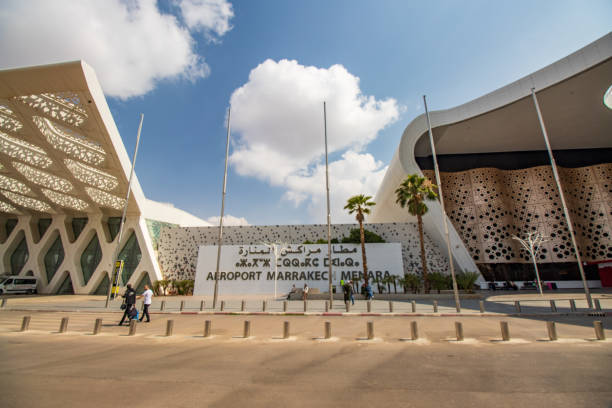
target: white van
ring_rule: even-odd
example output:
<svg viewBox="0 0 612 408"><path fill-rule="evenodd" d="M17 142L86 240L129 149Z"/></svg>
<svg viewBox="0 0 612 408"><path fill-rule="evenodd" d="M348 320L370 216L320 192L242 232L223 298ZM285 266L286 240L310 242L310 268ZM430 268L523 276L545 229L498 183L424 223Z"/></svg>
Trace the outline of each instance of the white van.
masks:
<svg viewBox="0 0 612 408"><path fill-rule="evenodd" d="M20 293L33 294L37 293L37 278L35 277L4 276L0 280L0 294L16 293Z"/></svg>

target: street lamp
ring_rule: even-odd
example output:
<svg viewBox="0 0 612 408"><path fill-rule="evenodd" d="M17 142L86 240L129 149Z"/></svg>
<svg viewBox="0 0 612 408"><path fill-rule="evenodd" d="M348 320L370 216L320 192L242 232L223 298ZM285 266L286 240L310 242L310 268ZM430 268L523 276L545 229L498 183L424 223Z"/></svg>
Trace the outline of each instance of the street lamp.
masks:
<svg viewBox="0 0 612 408"><path fill-rule="evenodd" d="M535 270L538 286L539 292L541 296L543 295L541 283L538 269L537 264L537 255L543 243L548 241L549 239L542 234L538 232L528 232L526 239L522 239L514 234L512 237L513 239L519 241L522 245L529 253L531 255Z"/></svg>
<svg viewBox="0 0 612 408"><path fill-rule="evenodd" d="M288 248L288 244L283 242L263 242L262 244L270 248L274 256L274 271L275 269L274 278L274 297L276 300L277 294L277 284L278 264L278 260L280 252Z"/></svg>

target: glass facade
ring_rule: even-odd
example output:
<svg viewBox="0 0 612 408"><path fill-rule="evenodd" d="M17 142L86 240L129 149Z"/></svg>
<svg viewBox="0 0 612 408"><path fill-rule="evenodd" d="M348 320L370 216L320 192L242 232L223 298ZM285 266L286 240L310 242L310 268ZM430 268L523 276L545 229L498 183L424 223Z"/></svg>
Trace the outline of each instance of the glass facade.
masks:
<svg viewBox="0 0 612 408"><path fill-rule="evenodd" d="M119 255L119 259L124 261L124 266L121 278L124 286L128 281L141 260L141 251L139 247L138 241L134 232L133 231L126 244L121 251Z"/></svg>
<svg viewBox="0 0 612 408"><path fill-rule="evenodd" d="M39 219L38 222L38 226L39 236L42 238L47 230L51 224L52 220L47 218L43 218L45 219Z"/></svg>
<svg viewBox="0 0 612 408"><path fill-rule="evenodd" d="M19 274L23 267L26 263L29 257L29 254L25 237L24 236L16 248L11 256L11 274L15 275Z"/></svg>
<svg viewBox="0 0 612 408"><path fill-rule="evenodd" d="M18 222L18 220L16 219L8 219L5 224L6 234L7 238L11 233L14 229Z"/></svg>
<svg viewBox="0 0 612 408"><path fill-rule="evenodd" d="M109 286L109 279L108 274L104 274L104 278L103 279L95 290L92 294L95 295L106 295L108 294Z"/></svg>
<svg viewBox="0 0 612 408"><path fill-rule="evenodd" d="M144 286L147 285L152 289L152 286L148 273L145 273L143 277L142 277L135 290L136 290L137 294L141 294L144 290Z"/></svg>
<svg viewBox="0 0 612 408"><path fill-rule="evenodd" d="M70 274L67 274L66 278L64 280L56 293L59 294L74 294L74 291Z"/></svg>
<svg viewBox="0 0 612 408"><path fill-rule="evenodd" d="M97 235L94 235L93 237L81 256L81 268L84 280L84 284L87 284L101 260L102 256L102 252Z"/></svg>
<svg viewBox="0 0 612 408"><path fill-rule="evenodd" d="M73 218L71 222L75 240L77 239L87 224L88 220L88 218Z"/></svg>
<svg viewBox="0 0 612 408"><path fill-rule="evenodd" d="M62 245L60 236L58 236L52 245L49 249L44 258L44 262L47 279L47 282L50 282L60 266L64 259L65 253Z"/></svg>
<svg viewBox="0 0 612 408"><path fill-rule="evenodd" d="M118 234L119 232L121 221L121 217L110 217L107 223L111 238L112 242Z"/></svg>

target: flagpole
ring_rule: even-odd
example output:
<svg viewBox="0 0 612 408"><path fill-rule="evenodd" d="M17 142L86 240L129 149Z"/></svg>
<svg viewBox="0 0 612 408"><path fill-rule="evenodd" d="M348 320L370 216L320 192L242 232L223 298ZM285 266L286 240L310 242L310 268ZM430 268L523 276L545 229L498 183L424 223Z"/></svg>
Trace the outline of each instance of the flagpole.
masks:
<svg viewBox="0 0 612 408"><path fill-rule="evenodd" d="M226 144L225 165L223 181L222 198L221 214L219 224L218 246L215 279L213 301L213 311L216 307L218 296L218 289L219 283L218 278L219 274L221 251L222 245L223 227L224 207L225 203L228 160L229 150L230 128L231 104L228 108L227 129Z"/></svg>
<svg viewBox="0 0 612 408"><path fill-rule="evenodd" d="M539 122L550 160L554 178L556 182L565 217L569 232L575 252L576 258L578 265L585 292L585 294L589 309L593 308L592 298L587 284L579 250L569 213L567 207L556 164L551 148L547 132L535 92L535 88L531 88L531 93L536 110Z"/></svg>
<svg viewBox="0 0 612 408"><path fill-rule="evenodd" d="M442 187L434 141L426 99L426 95L423 95L424 106L425 108L427 120L428 130L434 165L436 181L437 185L444 224L445 235L447 246L450 267L452 280L455 303L457 312L461 312L461 307L458 292L451 246L450 241L448 223L444 203Z"/></svg>
<svg viewBox="0 0 612 408"><path fill-rule="evenodd" d="M328 284L330 307L331 309L333 306L332 279L331 238L331 224L330 201L329 179L328 164L328 146L327 137L326 114L326 101L323 102L324 120L325 150L326 176L326 183L327 205L327 224L328 246Z"/></svg>
<svg viewBox="0 0 612 408"><path fill-rule="evenodd" d="M131 170L128 182L128 186L123 210L120 225L117 241L117 243L112 260L111 269L111 275L112 283L109 279L109 288L106 299L105 308L109 308L109 302L112 288L117 285L119 278L119 274L113 278L116 260L118 256L122 238L125 220L130 197L132 180L134 175L134 171L139 145L144 115L142 112L137 133L137 137L135 149L132 161ZM121 267L119 271L121 271Z"/></svg>

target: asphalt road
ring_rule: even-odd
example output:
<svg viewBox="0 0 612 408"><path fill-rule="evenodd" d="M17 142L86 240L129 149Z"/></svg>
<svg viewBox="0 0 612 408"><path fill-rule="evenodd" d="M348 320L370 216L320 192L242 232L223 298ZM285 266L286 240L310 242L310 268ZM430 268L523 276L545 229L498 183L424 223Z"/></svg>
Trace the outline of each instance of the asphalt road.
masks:
<svg viewBox="0 0 612 408"><path fill-rule="evenodd" d="M32 315L31 332L17 333L19 320L23 313L1 312L0 317L0 404L4 407L211 407L492 407L612 407L612 341L593 342L592 319L570 318L557 320L560 342L547 342L543 321L508 318L514 340L509 343L499 342L499 318L463 318L466 342L453 341L455 318L425 317L412 319L351 317L346 318L250 316L254 338L239 339L244 318L235 316L213 316L213 339L201 338L203 316L175 316L175 336L162 337L166 319L159 318L150 324L139 324L137 336L127 336L127 329L113 325L118 315L114 314L99 336L91 336L92 314L71 314L68 334L56 334L62 313L38 313ZM399 341L410 320L418 321L423 340L418 342ZM377 340L364 341L365 321L374 321ZM330 341L321 340L323 321L332 321L334 338ZM290 320L293 337L289 340L279 339L284 320ZM610 319L604 318L609 337Z"/></svg>

